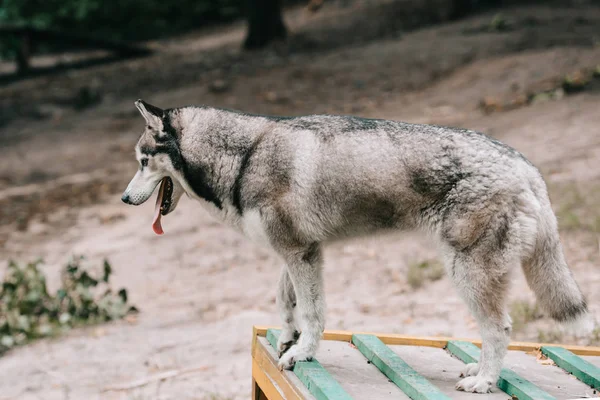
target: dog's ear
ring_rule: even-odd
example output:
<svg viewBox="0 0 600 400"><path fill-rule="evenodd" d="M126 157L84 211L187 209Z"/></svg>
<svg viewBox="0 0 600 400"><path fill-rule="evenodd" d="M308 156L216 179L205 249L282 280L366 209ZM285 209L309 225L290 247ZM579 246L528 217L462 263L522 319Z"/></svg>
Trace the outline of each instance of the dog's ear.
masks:
<svg viewBox="0 0 600 400"><path fill-rule="evenodd" d="M164 116L164 111L157 107L147 103L140 99L135 102L135 105L138 109L146 121L148 125L158 130L158 131L162 130L163 126L162 120Z"/></svg>

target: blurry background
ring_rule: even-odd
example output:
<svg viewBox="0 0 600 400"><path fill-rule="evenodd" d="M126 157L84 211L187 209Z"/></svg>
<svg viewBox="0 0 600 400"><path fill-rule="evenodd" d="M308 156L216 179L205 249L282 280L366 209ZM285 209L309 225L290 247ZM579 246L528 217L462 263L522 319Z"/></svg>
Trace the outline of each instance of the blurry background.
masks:
<svg viewBox="0 0 600 400"><path fill-rule="evenodd" d="M209 217L199 205L186 198L163 223L166 235L157 238L151 230L153 200L139 207L124 206L119 196L138 167L132 149L145 124L132 103L139 98L164 108L197 103L271 115L330 113L458 126L482 131L518 149L538 166L547 180L568 261L598 320L600 309L600 1L353 0L297 1L265 0L172 0L102 0L3 0L0 11L0 272L6 275L0 309L0 399L244 399L250 395L250 349L252 324L279 324L274 297L281 260ZM427 335L478 337L477 327L446 278L431 242L416 233L335 243L326 250L327 328ZM539 311L522 275L516 272L511 298L515 340L575 342L564 335ZM112 293L123 286L127 294L107 301L87 291L104 285L102 259L110 260ZM85 255L95 278L66 263L72 255ZM21 265L41 257L46 263L21 270L7 268L10 259ZM125 315L123 303L135 305L141 313ZM177 371L165 381L151 379L166 371ZM17 345L39 336L53 336L22 346ZM600 344L599 332L585 342Z"/></svg>

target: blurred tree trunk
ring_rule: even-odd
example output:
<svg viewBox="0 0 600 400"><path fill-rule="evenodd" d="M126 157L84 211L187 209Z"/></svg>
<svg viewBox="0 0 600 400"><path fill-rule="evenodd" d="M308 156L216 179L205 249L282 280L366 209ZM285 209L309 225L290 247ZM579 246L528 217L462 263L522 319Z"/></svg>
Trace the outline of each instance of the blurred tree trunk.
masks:
<svg viewBox="0 0 600 400"><path fill-rule="evenodd" d="M246 0L246 9L248 24L248 29L246 38L244 44L244 49L256 49L264 47L273 41L286 38L287 32L282 15L282 0Z"/></svg>
<svg viewBox="0 0 600 400"><path fill-rule="evenodd" d="M452 0L452 8L450 18L454 20L455 19L459 19L464 17L471 13L473 9L473 0Z"/></svg>
<svg viewBox="0 0 600 400"><path fill-rule="evenodd" d="M452 6L450 18L454 20L462 18L476 11L485 9L490 8L498 7L502 6L502 0L452 0Z"/></svg>
<svg viewBox="0 0 600 400"><path fill-rule="evenodd" d="M21 37L18 51L16 56L17 70L17 74L25 75L29 70L30 65L29 63L31 52L31 46L32 46L30 34L28 32L24 32Z"/></svg>

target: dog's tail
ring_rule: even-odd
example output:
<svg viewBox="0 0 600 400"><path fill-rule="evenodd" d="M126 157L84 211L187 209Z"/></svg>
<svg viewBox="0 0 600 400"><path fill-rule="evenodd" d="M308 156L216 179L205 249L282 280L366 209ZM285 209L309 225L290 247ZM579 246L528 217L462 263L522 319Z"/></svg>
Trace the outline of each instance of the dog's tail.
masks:
<svg viewBox="0 0 600 400"><path fill-rule="evenodd" d="M554 320L563 323L568 333L578 336L588 336L594 328L594 323L589 314L586 301L571 272L565 260L562 247L559 238L556 218L546 197L544 204L538 211L536 238L532 255L523 264L523 270L529 285L534 292L540 305Z"/></svg>

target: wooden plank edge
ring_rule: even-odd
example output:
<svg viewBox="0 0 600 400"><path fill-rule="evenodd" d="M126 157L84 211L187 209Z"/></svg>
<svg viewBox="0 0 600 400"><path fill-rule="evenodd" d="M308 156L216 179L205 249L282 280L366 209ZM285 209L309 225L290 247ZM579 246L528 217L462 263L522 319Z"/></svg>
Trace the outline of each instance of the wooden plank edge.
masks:
<svg viewBox="0 0 600 400"><path fill-rule="evenodd" d="M357 334L359 335L353 335L352 342L360 352L401 390L412 399L417 400L452 400L446 395L424 377L418 373L411 367L399 356L383 343L380 339L373 335Z"/></svg>
<svg viewBox="0 0 600 400"><path fill-rule="evenodd" d="M515 396L520 400L556 400L556 398L539 388L510 369L502 368L500 375L496 386L509 395L515 397ZM466 363L478 362L480 350L470 342L462 341L449 341L447 348L448 351Z"/></svg>
<svg viewBox="0 0 600 400"><path fill-rule="evenodd" d="M283 399L304 400L305 396L301 392L289 379L286 374L278 369L277 362L269 353L265 347L261 344L257 343L253 350L252 359L253 366L252 371L253 377L259 384L264 393L268 396L269 400L274 399ZM277 393L268 390L269 383ZM264 374L267 381L261 379ZM263 383L266 385L267 389L263 387Z"/></svg>
<svg viewBox="0 0 600 400"><path fill-rule="evenodd" d="M253 326L252 346L251 345L252 353L257 345L257 340L259 336L264 337L266 336L266 331L268 330L263 327L257 326Z"/></svg>
<svg viewBox="0 0 600 400"><path fill-rule="evenodd" d="M417 337L408 335L375 333L367 332L355 332L336 330L326 330L323 335L323 340L331 340L351 342L353 334L366 334L376 336L386 345L406 345L430 347L441 348L445 348L449 341L457 341L470 342L481 348L481 340L476 339L445 337ZM584 346L544 343L522 342L512 342L508 346L509 350L516 350L528 352L538 350L542 347L547 346L561 347L566 349L577 355L592 356L600 356L600 347L594 346ZM274 326L254 326L253 331L255 336L266 336L267 329L280 329L280 327Z"/></svg>
<svg viewBox="0 0 600 400"><path fill-rule="evenodd" d="M315 397L319 400L352 400L352 398L342 387L326 370L315 358L311 361L298 362L294 365L293 372ZM266 338L274 349L276 346L280 331L276 329L268 329Z"/></svg>
<svg viewBox="0 0 600 400"><path fill-rule="evenodd" d="M589 386L595 389L600 389L600 368L579 357L568 350L557 346L544 346L540 349L542 353L553 361L559 367L575 376L578 379Z"/></svg>
<svg viewBox="0 0 600 400"><path fill-rule="evenodd" d="M253 381L260 389L269 400L284 400L272 381L261 368L257 363L255 359L252 359L252 373ZM257 393L253 393L253 397L258 397Z"/></svg>
<svg viewBox="0 0 600 400"><path fill-rule="evenodd" d="M465 363L473 363L478 361L476 356L474 356L473 352L467 351L464 345L466 343L473 344L469 342L459 341L449 341L446 348L450 353L458 358Z"/></svg>

